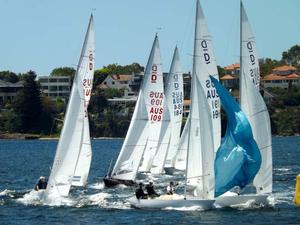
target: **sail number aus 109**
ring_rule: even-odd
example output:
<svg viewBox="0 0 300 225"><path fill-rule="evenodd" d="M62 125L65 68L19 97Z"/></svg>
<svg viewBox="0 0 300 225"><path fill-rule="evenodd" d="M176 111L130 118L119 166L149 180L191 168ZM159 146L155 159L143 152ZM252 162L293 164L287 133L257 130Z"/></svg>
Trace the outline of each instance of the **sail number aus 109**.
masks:
<svg viewBox="0 0 300 225"><path fill-rule="evenodd" d="M150 120L158 122L162 120L163 110L163 96L164 98L163 92L155 92L151 91L150 94L149 93L151 107L149 112L150 116Z"/></svg>

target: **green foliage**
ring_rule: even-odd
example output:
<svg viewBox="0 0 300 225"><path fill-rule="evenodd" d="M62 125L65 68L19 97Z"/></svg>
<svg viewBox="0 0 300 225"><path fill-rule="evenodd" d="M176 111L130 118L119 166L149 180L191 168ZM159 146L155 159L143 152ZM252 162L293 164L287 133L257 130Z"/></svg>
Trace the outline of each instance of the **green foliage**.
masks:
<svg viewBox="0 0 300 225"><path fill-rule="evenodd" d="M122 88L121 89L111 88L106 88L108 89L104 89L104 94L106 98L121 97L124 95L124 90L126 89Z"/></svg>
<svg viewBox="0 0 300 225"><path fill-rule="evenodd" d="M133 63L130 65L128 65L122 66L115 63L116 64L110 64L106 66L102 67L104 73L105 72L108 74L126 74L139 73L143 71L144 71L144 67L141 66L137 63Z"/></svg>
<svg viewBox="0 0 300 225"><path fill-rule="evenodd" d="M46 96L42 98L42 109L40 117L40 122L39 127L40 133L45 134L51 134L52 130L51 131L54 122L55 112L55 103L48 97Z"/></svg>
<svg viewBox="0 0 300 225"><path fill-rule="evenodd" d="M93 86L95 87L102 83L105 80L109 73L108 74L108 69L102 68L103 69L96 70L94 71L94 75Z"/></svg>
<svg viewBox="0 0 300 225"><path fill-rule="evenodd" d="M19 81L19 76L13 72L7 71L1 71L0 74L0 79L7 82L15 83Z"/></svg>
<svg viewBox="0 0 300 225"><path fill-rule="evenodd" d="M224 76L226 71L225 70L225 69L220 66L217 66L218 72L220 77Z"/></svg>
<svg viewBox="0 0 300 225"><path fill-rule="evenodd" d="M40 115L42 111L42 104L40 94L39 86L35 81L36 75L34 71L29 71L28 73L20 75L22 79L24 84L24 88L20 91L18 93L14 101L14 107L13 107L18 119L20 120L20 124L15 124L15 128L16 127L20 128L18 130L22 132L32 132L34 133L38 131L40 119Z"/></svg>
<svg viewBox="0 0 300 225"><path fill-rule="evenodd" d="M298 45L292 46L289 50L282 53L282 59L280 60L286 64L294 66L298 68L299 70L300 66L300 46Z"/></svg>
<svg viewBox="0 0 300 225"><path fill-rule="evenodd" d="M50 76L68 76L72 77L72 81L75 75L76 70L74 68L68 67L59 67L61 68L57 68L53 69L51 73L50 72Z"/></svg>
<svg viewBox="0 0 300 225"><path fill-rule="evenodd" d="M273 68L275 68L275 67L284 65L284 63L279 61L270 59L271 58L267 58L263 60L260 60L260 73L262 77L264 76L272 73Z"/></svg>

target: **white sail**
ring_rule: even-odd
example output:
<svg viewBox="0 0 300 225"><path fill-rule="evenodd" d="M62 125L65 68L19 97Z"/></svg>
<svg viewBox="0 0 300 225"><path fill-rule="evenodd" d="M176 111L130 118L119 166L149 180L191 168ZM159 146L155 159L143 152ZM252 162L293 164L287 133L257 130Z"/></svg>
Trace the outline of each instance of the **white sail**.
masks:
<svg viewBox="0 0 300 225"><path fill-rule="evenodd" d="M46 196L53 194L61 196L67 196L69 192L78 159L83 141L84 119L84 104L85 100L84 95L84 90L82 87L82 83L83 77L86 72L86 69L91 67L86 65L87 61L85 60L87 56L85 55L86 51L87 42L89 39L89 33L90 29L93 25L93 17L91 16L89 23L89 27L86 35L77 70L75 75L68 105L60 138L58 144L54 161L49 178L46 192Z"/></svg>
<svg viewBox="0 0 300 225"><path fill-rule="evenodd" d="M215 56L213 50L212 38L208 31L206 23L203 12L199 2L198 6L196 22L195 33L195 46L194 55L197 66L195 72L192 76L197 76L201 84L203 89L206 94L206 98L211 110L213 130L214 134L213 136L214 142L214 151L216 152L220 146L221 140L221 127L220 100L218 95L209 77L210 75L219 81L219 78Z"/></svg>
<svg viewBox="0 0 300 225"><path fill-rule="evenodd" d="M241 62L240 87L241 107L248 119L251 125L254 138L256 141L260 150L262 158L262 162L261 167L255 178L253 183L258 193L263 194L272 192L272 147L271 136L270 117L265 103L259 92L260 76L259 65L255 40L245 11L242 2L241 5Z"/></svg>
<svg viewBox="0 0 300 225"><path fill-rule="evenodd" d="M201 6L197 3L198 10L197 11L195 29L195 37L194 56L195 60L199 66L197 67L195 72L192 76L196 75L198 78L206 95L207 101L210 107L212 118L214 145L214 151L217 152L221 142L221 123L220 104L220 100L218 95L209 77L212 76L218 80L219 80L216 61L213 50L212 40L207 28L206 22L204 16ZM187 149L187 134L190 120L189 115L181 137L176 157L175 166L176 169L183 170L185 169L186 154L185 152ZM200 68L203 70L200 73Z"/></svg>
<svg viewBox="0 0 300 225"><path fill-rule="evenodd" d="M159 141L159 147L156 155L153 162L151 173L162 173L164 165L168 167L174 167L175 159L177 151L180 138L181 125L182 121L183 105L183 81L178 50L177 46L174 51L173 58L171 65L170 71L166 79L165 99L164 104L164 112L161 131Z"/></svg>
<svg viewBox="0 0 300 225"><path fill-rule="evenodd" d="M87 114L84 118L83 139L81 146L80 154L78 159L74 175L72 181L72 186L84 186L86 185L89 172L91 163L92 155L92 154L89 125L88 117Z"/></svg>
<svg viewBox="0 0 300 225"><path fill-rule="evenodd" d="M193 63L193 70L191 84L191 100L190 119L188 137L187 164L186 169L186 181L188 186L192 186L193 194L195 196L202 199L214 199L214 145L215 133L213 129L217 129L215 121L219 119L219 115L213 113L217 111L212 111L211 102L216 100L219 105L219 99L216 95L214 98L208 98L207 93L216 89L211 86L211 82L209 78L209 72L216 72L216 64L214 58L209 54L212 54L212 44L206 28L204 16L199 1L197 0L195 37ZM203 88L203 80L205 80L207 86ZM211 74L217 77L217 73L213 73ZM203 31L205 35L204 35L199 31Z"/></svg>
<svg viewBox="0 0 300 225"><path fill-rule="evenodd" d="M150 148L155 147L156 152L158 137L157 131L161 127L156 125L161 123L163 112L163 95L162 78L158 38L156 35L152 48L146 68L146 69L136 105L128 131L121 150L115 165L112 171L111 177L117 179L134 181L145 150L153 150ZM159 88L155 87L159 85Z"/></svg>
<svg viewBox="0 0 300 225"><path fill-rule="evenodd" d="M147 80L143 82L142 86L143 94L148 114L148 121L149 119L147 130L148 134L148 138L146 147L143 156L142 163L138 171L145 172L150 172L151 167L156 153L157 152L159 136L161 128L163 116L164 93L162 68L160 50L159 46L158 37L156 36L153 48L148 62L145 70L145 74L144 79L146 78Z"/></svg>
<svg viewBox="0 0 300 225"><path fill-rule="evenodd" d="M85 115L84 120L83 136L83 140L81 144L81 148L75 171L72 182L72 186L85 186L86 184L90 168L92 156L92 151L91 146L89 125L88 114L87 110L91 95L93 82L94 73L95 57L95 37L94 30L93 21L92 18L88 28L85 47L83 50L83 56L82 61L80 66L81 68L80 70L82 74L81 79L82 77L82 87L84 91L84 111Z"/></svg>
<svg viewBox="0 0 300 225"><path fill-rule="evenodd" d="M193 90L191 96L192 102L190 124L188 146L187 164L186 177L188 189L193 190L192 196L195 196L201 199L214 199L214 149L212 125L212 121L210 112L208 104L205 97L205 94L200 83L200 82L195 75L192 79Z"/></svg>

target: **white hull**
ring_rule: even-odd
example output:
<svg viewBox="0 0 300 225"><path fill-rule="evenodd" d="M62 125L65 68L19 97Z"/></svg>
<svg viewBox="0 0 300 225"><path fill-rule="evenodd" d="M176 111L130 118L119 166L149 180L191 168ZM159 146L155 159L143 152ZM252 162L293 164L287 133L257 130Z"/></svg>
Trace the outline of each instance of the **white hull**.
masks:
<svg viewBox="0 0 300 225"><path fill-rule="evenodd" d="M143 209L154 209L173 208L192 207L196 207L201 209L202 210L206 210L211 209L215 206L214 205L215 200L184 200L184 198L183 197L178 199L139 199L139 201L136 197L132 197L129 201L130 205L133 207Z"/></svg>
<svg viewBox="0 0 300 225"><path fill-rule="evenodd" d="M234 206L243 205L247 204L252 203L259 205L267 205L269 204L268 199L269 195L267 194L247 194L243 195L234 195L228 196L224 195L217 198L216 198L215 202L215 206L218 207L225 207Z"/></svg>

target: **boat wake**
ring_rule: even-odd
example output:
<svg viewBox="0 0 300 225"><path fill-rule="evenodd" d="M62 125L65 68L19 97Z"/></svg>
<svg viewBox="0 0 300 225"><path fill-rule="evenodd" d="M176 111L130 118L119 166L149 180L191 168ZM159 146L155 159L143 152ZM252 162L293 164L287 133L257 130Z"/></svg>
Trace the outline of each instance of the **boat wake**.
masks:
<svg viewBox="0 0 300 225"><path fill-rule="evenodd" d="M118 209L125 210L131 209L130 205L128 201L134 195L135 187L129 187L122 185L120 185L115 188L105 188L103 182L97 182L90 184L85 188L77 189L79 188L73 188L68 198L64 198L52 199L52 201L43 202L43 192L39 191L29 190L18 191L5 189L0 191L0 205L11 204L9 203L14 202L28 206L30 205L37 206L73 207L79 208L90 207L99 207L105 209ZM254 201L249 201L244 204L232 205L228 208L239 210L250 210L264 208L274 208L278 205L289 205L293 204L293 189L289 189L285 191L279 190L268 197L268 205L258 204ZM165 185L167 185L171 178L166 178L162 176L161 178L155 179L155 188L157 192L163 195L165 191ZM162 209L164 210L189 211L202 211L201 207L197 206L191 206L187 207L168 207ZM176 190L177 194L182 194L183 192L182 184L179 183ZM225 209L229 207L224 207L224 208L216 206L218 210ZM179 180L176 176L171 180ZM145 179L145 185L147 182Z"/></svg>

